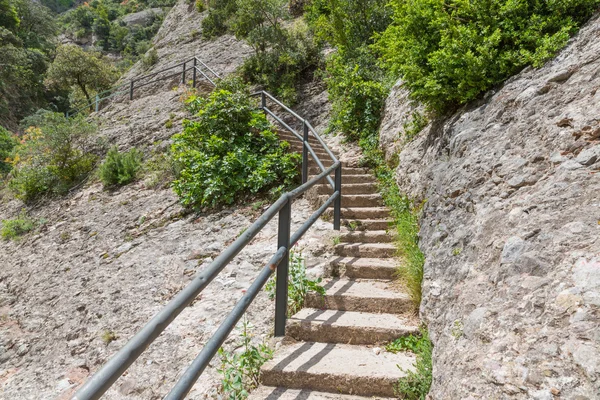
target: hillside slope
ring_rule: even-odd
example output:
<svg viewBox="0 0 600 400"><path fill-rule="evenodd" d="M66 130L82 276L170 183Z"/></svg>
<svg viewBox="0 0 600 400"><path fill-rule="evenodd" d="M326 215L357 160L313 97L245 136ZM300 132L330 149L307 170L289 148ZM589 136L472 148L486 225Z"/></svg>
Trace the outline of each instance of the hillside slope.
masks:
<svg viewBox="0 0 600 400"><path fill-rule="evenodd" d="M425 202L421 226L421 246L426 258L421 316L427 321L434 344L434 380L431 393L432 399L596 399L600 398L600 153L600 41L600 20L594 17L556 58L540 69L527 69L478 102L446 119L434 121L407 145L398 140L399 131L415 110L399 83L388 100L381 132L382 147L391 156L394 147L401 149L397 180L402 191Z"/></svg>
<svg viewBox="0 0 600 400"><path fill-rule="evenodd" d="M0 240L0 399L67 399L82 382L105 362L199 271L239 235L268 205L246 205L207 215L186 214L170 188L150 188L143 180L114 191L103 190L102 185L93 179L66 197L46 201L29 211L34 218L45 221L41 229L17 242ZM106 399L159 399L166 394L182 371L196 355L275 250L277 222L273 221L202 294L201 300L190 306L107 394ZM136 92L133 102L122 97L99 112L100 136L124 150L135 145L148 153L167 149L171 135L180 131L180 120L187 115L180 100L186 89L178 87L178 77ZM248 55L248 47L229 35L207 42L192 31L200 29L201 18L192 5L182 0L172 9L155 41L160 61L145 73L150 73L196 54L222 75L232 72ZM331 229L331 224L319 221L299 244L310 268L327 257L328 241L322 239ZM249 310L248 317L258 341L272 331L273 305L263 291ZM216 371L218 360L206 371L189 398L200 399L215 395L219 381ZM300 199L294 204L293 227L297 226L314 211L308 201ZM23 206L18 200L0 202L0 219L14 218ZM142 74L142 65L136 65L123 80ZM167 119L174 121L172 129L164 125ZM231 346L235 333L226 344Z"/></svg>

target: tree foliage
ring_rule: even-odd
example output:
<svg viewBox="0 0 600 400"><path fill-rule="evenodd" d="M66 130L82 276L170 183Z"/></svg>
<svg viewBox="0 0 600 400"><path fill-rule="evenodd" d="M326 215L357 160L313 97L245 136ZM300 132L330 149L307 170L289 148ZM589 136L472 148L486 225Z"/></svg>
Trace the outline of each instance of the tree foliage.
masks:
<svg viewBox="0 0 600 400"><path fill-rule="evenodd" d="M118 76L116 70L109 62L104 60L100 54L86 51L75 45L63 45L58 48L55 58L48 70L45 82L48 87L62 89L78 88L84 95L88 103L91 102L93 94L109 89Z"/></svg>
<svg viewBox="0 0 600 400"><path fill-rule="evenodd" d="M401 76L414 97L438 111L443 111L476 98L480 94L514 74L527 65L540 66L562 48L581 23L587 20L600 4L599 0L567 0L533 1L489 0L470 2L459 0L392 0L393 23L377 40L377 48L385 65L397 76Z"/></svg>
<svg viewBox="0 0 600 400"><path fill-rule="evenodd" d="M56 31L56 26L52 16L47 8L35 2L27 0L0 0L0 124L9 127L15 127L19 119L46 103L59 94L46 92L43 83L43 77L47 68L49 58L54 48L52 41Z"/></svg>
<svg viewBox="0 0 600 400"><path fill-rule="evenodd" d="M188 100L189 109L196 114L196 121L184 121L184 132L173 137L172 154L180 169L179 177L174 182L174 189L184 205L200 208L231 204L243 195L254 194L268 190L278 192L293 183L298 174L297 167L300 155L289 152L289 143L280 142L270 123L250 100L247 91L233 91L223 88L217 88L208 98L192 97Z"/></svg>

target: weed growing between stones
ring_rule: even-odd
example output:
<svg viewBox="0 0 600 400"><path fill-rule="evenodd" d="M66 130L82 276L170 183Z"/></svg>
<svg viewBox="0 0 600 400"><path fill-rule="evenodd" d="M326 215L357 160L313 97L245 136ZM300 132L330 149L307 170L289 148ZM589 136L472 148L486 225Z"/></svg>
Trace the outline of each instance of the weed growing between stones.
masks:
<svg viewBox="0 0 600 400"><path fill-rule="evenodd" d="M306 269L304 259L301 254L290 250L290 260L288 282L288 309L287 315L292 315L296 313L303 307L306 296L309 292L315 292L322 295L325 295L325 290L320 284L322 280L320 277L314 280L309 278L306 274ZM271 300L275 299L276 283L276 277L274 274L264 287Z"/></svg>
<svg viewBox="0 0 600 400"><path fill-rule="evenodd" d="M421 328L420 335L411 335L397 339L386 346L386 350L390 352L395 353L402 351L412 351L416 356L416 371L407 370L405 377L400 379L395 387L395 391L398 396L404 399L411 400L424 400L429 391L432 381L432 354L433 346L429 338L426 328Z"/></svg>
<svg viewBox="0 0 600 400"><path fill-rule="evenodd" d="M118 337L113 331L109 330L106 330L102 332L101 337L102 341L107 345L114 341L118 339Z"/></svg>
<svg viewBox="0 0 600 400"><path fill-rule="evenodd" d="M242 349L237 352L228 352L221 348L218 353L221 359L221 367L217 370L221 376L221 390L227 399L232 400L238 400L247 398L250 391L259 386L259 378L260 368L264 363L272 358L273 352L264 342L256 346L252 342L252 327L244 316L241 328L241 340L233 347Z"/></svg>
<svg viewBox="0 0 600 400"><path fill-rule="evenodd" d="M11 219L2 220L2 227L0 231L0 235L3 239L7 239L16 240L20 237L31 231L37 226L39 222L29 217L24 209L23 209L17 218Z"/></svg>

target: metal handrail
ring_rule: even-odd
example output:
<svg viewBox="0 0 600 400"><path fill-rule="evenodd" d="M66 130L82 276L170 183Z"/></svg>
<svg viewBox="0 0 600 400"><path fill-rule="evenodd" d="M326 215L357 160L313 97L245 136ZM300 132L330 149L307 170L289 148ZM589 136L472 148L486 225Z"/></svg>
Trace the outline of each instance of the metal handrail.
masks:
<svg viewBox="0 0 600 400"><path fill-rule="evenodd" d="M134 78L127 82L113 87L96 95L94 100L89 102L85 105L77 109L66 112L66 117L71 117L84 110L93 108L98 113L101 102L119 94L124 94L129 92L129 100L133 100L134 90L160 81L170 79L181 74L182 78L181 82L185 84L186 71L192 71L192 87L196 87L197 79L197 71L214 86L215 84L214 79L219 79L219 75L202 61L195 56L177 64L167 67L155 72ZM181 72L176 73L165 76L139 84L136 83L147 80L165 72L175 69L180 67L184 67ZM201 67L205 67L213 76L212 80L208 75L203 71ZM128 91L116 92L115 91L124 87L128 87Z"/></svg>
<svg viewBox="0 0 600 400"><path fill-rule="evenodd" d="M274 271L277 271L275 310L275 336L284 336L287 316L287 288L290 250L332 203L334 207L333 229L340 230L341 192L342 167L340 162L333 154L308 122L268 93L263 91L252 95L261 95L261 108L283 126L303 141L302 185L284 194L273 204L205 269L196 275L190 283L180 292L160 311L75 393L73 400L88 400L99 399L154 341L166 328L218 275L273 218L278 214L278 237L277 250L247 291L219 327L165 399L170 400L182 400L191 389L204 370ZM292 235L291 228L291 213L293 201L320 182L323 178L327 178L333 186L333 194ZM303 123L303 136L301 137L280 118L267 108L266 102L267 97ZM325 149L332 160L333 164L326 169L308 142L309 132L313 134ZM319 174L308 180L308 153L312 156L321 170ZM194 81L198 61L218 78L218 75L201 61L194 57ZM335 180L331 181L331 172L335 172ZM184 62L183 79L185 79L186 64Z"/></svg>

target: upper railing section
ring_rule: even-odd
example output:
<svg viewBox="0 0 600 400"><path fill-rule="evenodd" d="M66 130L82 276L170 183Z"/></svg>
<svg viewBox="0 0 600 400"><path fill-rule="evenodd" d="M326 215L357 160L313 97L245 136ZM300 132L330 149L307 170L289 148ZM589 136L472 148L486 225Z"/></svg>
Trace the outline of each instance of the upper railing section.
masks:
<svg viewBox="0 0 600 400"><path fill-rule="evenodd" d="M196 56L195 56L182 62L149 74L137 77L129 81L116 86L106 91L97 94L94 100L82 107L67 112L65 116L69 117L86 110L98 112L105 101L120 95L128 95L129 100L133 100L135 90L154 83L174 78L180 75L182 84L186 84L186 78L191 71L191 87L196 87L198 75L207 80L210 84L214 85L219 78L219 75Z"/></svg>
<svg viewBox="0 0 600 400"><path fill-rule="evenodd" d="M278 214L278 238L275 252L270 260L263 268L255 280L234 307L192 363L186 370L165 399L170 400L182 400L187 395L249 306L275 271L277 275L275 301L274 331L276 336L284 336L287 316L289 255L290 250L329 207L334 206L333 228L339 231L342 190L342 165L309 122L279 101L265 90L252 94L261 98L260 108L284 128L303 142L302 185L284 194L272 205L246 230L205 269L197 274L189 285L180 292L160 311L75 393L73 400L86 400L99 399L168 326L218 275L257 235L274 217ZM326 178L332 188L333 194L292 234L291 227L292 206L295 199ZM311 134L323 148L331 159L331 165L326 169L309 142ZM309 154L322 172L309 179ZM295 119L302 128L302 135L298 132L286 122ZM187 69L185 62L180 64L183 83ZM285 116L276 113L269 105L271 103L284 112ZM193 72L200 71L197 67L199 60L194 57ZM131 83L130 94L136 86L135 81ZM213 85L216 83L203 74ZM205 64L200 64L213 73ZM332 172L336 178L331 178Z"/></svg>

